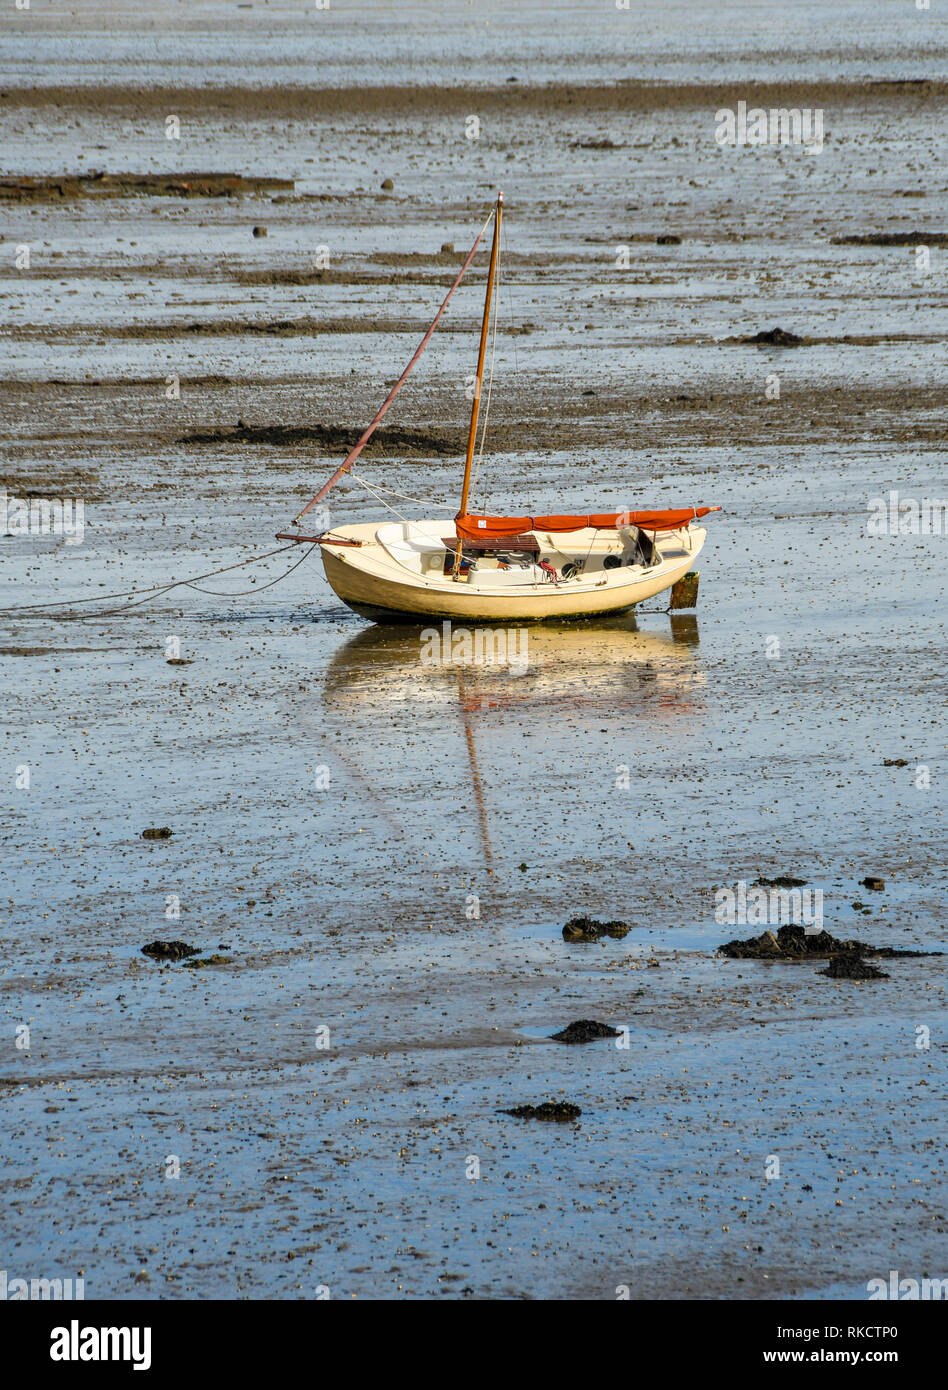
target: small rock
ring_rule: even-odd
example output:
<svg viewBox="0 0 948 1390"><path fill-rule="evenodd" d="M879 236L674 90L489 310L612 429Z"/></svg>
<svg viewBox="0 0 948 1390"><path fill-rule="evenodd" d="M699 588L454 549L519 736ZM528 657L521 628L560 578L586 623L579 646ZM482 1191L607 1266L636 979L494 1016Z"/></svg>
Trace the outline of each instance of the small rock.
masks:
<svg viewBox="0 0 948 1390"><path fill-rule="evenodd" d="M268 234L268 228L263 225L255 225L252 230L252 234L255 238L266 237Z"/></svg>
<svg viewBox="0 0 948 1390"><path fill-rule="evenodd" d="M675 234L661 234L656 237L656 244L661 245L681 245L681 237Z"/></svg>
<svg viewBox="0 0 948 1390"><path fill-rule="evenodd" d="M394 184L392 178L385 178L380 186L382 191L392 191L394 188Z"/></svg>
<svg viewBox="0 0 948 1390"><path fill-rule="evenodd" d="M863 886L872 891L883 891L885 887L885 880L879 877L868 876L861 881Z"/></svg>
<svg viewBox="0 0 948 1390"><path fill-rule="evenodd" d="M803 887L807 882L807 880L786 875L770 879L762 877L757 880L754 886L786 888Z"/></svg>
<svg viewBox="0 0 948 1390"><path fill-rule="evenodd" d="M441 254L455 254L455 247L453 242L444 242L441 247Z"/></svg>
<svg viewBox="0 0 948 1390"><path fill-rule="evenodd" d="M883 766L888 767L903 767L908 765L908 760L903 758L883 759Z"/></svg>
<svg viewBox="0 0 948 1390"><path fill-rule="evenodd" d="M149 840L170 839L173 833L171 828L167 827L154 827L143 830L141 838Z"/></svg>
<svg viewBox="0 0 948 1390"><path fill-rule="evenodd" d="M216 953L204 958L185 960L183 968L203 968L207 966L226 964L231 963L232 957Z"/></svg>

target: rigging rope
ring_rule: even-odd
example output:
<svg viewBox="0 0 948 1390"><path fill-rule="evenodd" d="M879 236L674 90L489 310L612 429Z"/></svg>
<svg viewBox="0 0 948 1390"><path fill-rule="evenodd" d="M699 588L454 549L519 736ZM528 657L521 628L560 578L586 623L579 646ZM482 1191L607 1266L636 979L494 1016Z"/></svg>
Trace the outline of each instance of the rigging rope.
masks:
<svg viewBox="0 0 948 1390"><path fill-rule="evenodd" d="M430 499L418 499L378 484L372 485L350 470L350 476L357 481L370 492L374 492L375 488L392 496L398 497L424 507L447 505L443 503L437 503ZM394 461L382 458L381 463L388 464Z"/></svg>
<svg viewBox="0 0 948 1390"><path fill-rule="evenodd" d="M496 208L492 208L482 229L478 235L456 278L444 299L435 317L405 369L394 385L374 418L354 447L312 500L298 513L293 524L298 525L302 517L325 496L334 485L349 469L363 449L392 403L426 347L453 294L471 263L487 228L496 214Z"/></svg>
<svg viewBox="0 0 948 1390"><path fill-rule="evenodd" d="M487 393L480 435L480 449L475 463L470 492L472 499L476 486L480 467L483 457L490 407L496 348L497 327L499 315L500 260L498 255L496 267L496 275L493 300L493 324L492 341Z"/></svg>
<svg viewBox="0 0 948 1390"><path fill-rule="evenodd" d="M445 546L442 540L436 541L419 528L416 524L406 517L377 493L374 487L365 480L350 472L351 476L361 483L364 488L375 497L378 502L398 517L409 530L414 529L427 541L451 555L455 553L454 548ZM416 499L408 498L405 500L414 501L423 506L428 505ZM402 494L394 493L388 489L382 489L396 496L402 496Z"/></svg>

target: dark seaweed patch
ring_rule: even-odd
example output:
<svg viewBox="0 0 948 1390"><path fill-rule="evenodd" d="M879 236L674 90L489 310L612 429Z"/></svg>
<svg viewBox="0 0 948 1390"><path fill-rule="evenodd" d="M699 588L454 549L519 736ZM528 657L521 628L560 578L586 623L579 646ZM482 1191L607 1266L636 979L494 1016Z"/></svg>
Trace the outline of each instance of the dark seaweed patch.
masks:
<svg viewBox="0 0 948 1390"><path fill-rule="evenodd" d="M519 1118L531 1118L543 1121L566 1122L579 1118L582 1112L580 1106L567 1102L545 1102L535 1106L527 1104L500 1112Z"/></svg>
<svg viewBox="0 0 948 1390"><path fill-rule="evenodd" d="M605 935L618 940L629 933L630 925L621 921L600 922L583 916L578 916L571 919L564 927L562 933L564 940L571 942L589 942L599 940Z"/></svg>
<svg viewBox="0 0 948 1390"><path fill-rule="evenodd" d="M610 1026L594 1020L580 1020L572 1022L564 1029L552 1035L553 1040L566 1044L579 1044L603 1038L620 1036L619 1031Z"/></svg>

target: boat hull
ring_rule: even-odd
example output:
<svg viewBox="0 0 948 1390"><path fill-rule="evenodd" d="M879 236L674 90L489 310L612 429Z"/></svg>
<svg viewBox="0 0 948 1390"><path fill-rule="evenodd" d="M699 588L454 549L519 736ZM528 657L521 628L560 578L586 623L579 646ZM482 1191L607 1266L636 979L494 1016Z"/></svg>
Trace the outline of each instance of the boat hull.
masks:
<svg viewBox="0 0 948 1390"><path fill-rule="evenodd" d="M628 571L611 571L608 580L593 587L572 582L524 585L522 591L511 589L483 592L465 583L426 583L409 576L404 579L392 572L382 572L360 548L321 547L326 577L337 596L358 615L378 623L419 623L429 619L445 619L477 623L538 622L589 619L622 613L666 590L693 567L706 535L702 529L690 533L690 547L654 569L631 576Z"/></svg>

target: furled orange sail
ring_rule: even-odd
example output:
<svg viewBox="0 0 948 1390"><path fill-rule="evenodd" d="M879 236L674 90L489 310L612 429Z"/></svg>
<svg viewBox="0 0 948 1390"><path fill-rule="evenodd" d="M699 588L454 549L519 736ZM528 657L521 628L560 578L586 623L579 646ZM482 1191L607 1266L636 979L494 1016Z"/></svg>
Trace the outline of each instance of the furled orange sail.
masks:
<svg viewBox="0 0 948 1390"><path fill-rule="evenodd" d="M632 526L651 532L680 530L691 522L712 512L721 510L721 506L651 511L631 511L601 514L503 517L472 515L460 515L455 518L457 536L463 539L476 540L480 538L513 537L532 531L569 532L586 528L611 529Z"/></svg>

